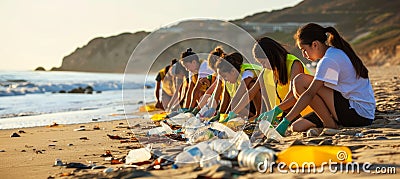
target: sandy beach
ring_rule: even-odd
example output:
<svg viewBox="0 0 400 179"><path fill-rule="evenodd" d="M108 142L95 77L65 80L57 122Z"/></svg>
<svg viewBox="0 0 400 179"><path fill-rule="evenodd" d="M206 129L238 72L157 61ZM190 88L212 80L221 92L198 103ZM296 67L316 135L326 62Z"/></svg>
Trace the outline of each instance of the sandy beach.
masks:
<svg viewBox="0 0 400 179"><path fill-rule="evenodd" d="M2 161L0 165L1 178L58 178L62 177L79 178L119 178L148 177L161 178L165 177L184 178L210 177L215 178L264 178L268 177L277 178L287 177L294 178L335 178L340 177L371 178L399 178L400 168L400 66L386 66L384 67L369 67L371 83L374 89L377 104L376 119L371 126L360 128L342 128L333 134L322 134L318 136L311 136L306 133L295 133L288 137L285 137L281 143L265 143L265 146L277 151L281 151L287 148L295 142L307 145L334 145L347 146L351 149L354 162L363 163L372 163L371 172L384 171L375 169L388 168L394 168L397 174L378 174L361 172L360 174L348 173L332 173L326 170L321 174L308 173L304 174L260 173L237 167L232 168L218 165L209 168L201 169L197 167L185 167L177 169L173 169L169 166L164 167L164 170L146 170L150 163L142 164L137 168L124 168L124 164L117 160L126 156L131 149L141 148L155 140L163 139L146 138L142 130L155 126L147 119L140 118L136 119L109 121L101 121L92 123L80 124L36 127L28 128L0 130L0 157ZM167 155L179 152L185 144L177 140L164 145L155 145L152 149L157 149ZM99 166L105 166L97 169L86 169L68 168L64 166L54 166L56 159L60 159L64 163L81 163L87 165L95 164ZM108 160L102 156L107 150L116 160ZM107 168L112 168L112 172L107 173L103 172ZM15 132L21 137L9 137ZM141 117L147 113L137 113ZM180 147L176 147L178 143Z"/></svg>

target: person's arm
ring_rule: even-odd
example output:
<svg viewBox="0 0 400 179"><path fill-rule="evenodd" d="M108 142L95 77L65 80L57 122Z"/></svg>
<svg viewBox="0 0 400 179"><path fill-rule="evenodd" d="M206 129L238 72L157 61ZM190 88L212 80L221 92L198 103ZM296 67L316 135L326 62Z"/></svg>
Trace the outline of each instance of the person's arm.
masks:
<svg viewBox="0 0 400 179"><path fill-rule="evenodd" d="M163 108L160 98L160 91L161 81L156 81L155 94L156 99L156 103L155 107L158 108Z"/></svg>
<svg viewBox="0 0 400 179"><path fill-rule="evenodd" d="M257 79L257 80L248 92L244 94L242 98L240 99L239 103L235 106L234 107L232 111L236 113L238 113L244 109L250 102L252 100L253 100L257 93L259 93L260 87L260 81L259 83L260 78Z"/></svg>
<svg viewBox="0 0 400 179"><path fill-rule="evenodd" d="M174 85L178 90L175 92L174 93L168 105L167 106L167 111L174 110L171 108L173 108L177 105L179 104L179 99L180 99L179 97L182 90L182 86L183 82L181 78L175 77L174 84Z"/></svg>
<svg viewBox="0 0 400 179"><path fill-rule="evenodd" d="M221 112L219 113L226 113L229 106L230 99L229 92L228 94L227 90L225 86L223 89L222 96L222 98L219 111Z"/></svg>
<svg viewBox="0 0 400 179"><path fill-rule="evenodd" d="M300 61L294 61L294 62L291 69L290 80L290 84L289 91L285 97L281 104L278 105L279 108L284 111L293 107L296 102L296 100L293 93L293 80L298 74L303 73L304 73L304 69L303 66Z"/></svg>
<svg viewBox="0 0 400 179"><path fill-rule="evenodd" d="M192 95L195 84L193 81L190 81L188 85L188 87L185 94L184 108L189 108L190 106Z"/></svg>
<svg viewBox="0 0 400 179"><path fill-rule="evenodd" d="M203 83L208 83L207 86L208 84L209 86L209 82L207 78L199 78L197 81L197 82L194 87L192 94L191 101L189 107L189 108L193 108L197 106L198 102L200 99L205 93L204 94L201 90Z"/></svg>
<svg viewBox="0 0 400 179"><path fill-rule="evenodd" d="M249 89L253 86L254 82L252 82L253 78L252 77L248 77L248 78L243 79L238 88L235 94L232 98L231 103L231 110L239 104L240 99L241 101L242 96L248 95L248 89Z"/></svg>
<svg viewBox="0 0 400 179"><path fill-rule="evenodd" d="M197 108L201 109L202 108L205 106L212 95L217 88L218 84L217 84L219 80L215 80L217 81L214 81L211 85L206 91L199 101Z"/></svg>

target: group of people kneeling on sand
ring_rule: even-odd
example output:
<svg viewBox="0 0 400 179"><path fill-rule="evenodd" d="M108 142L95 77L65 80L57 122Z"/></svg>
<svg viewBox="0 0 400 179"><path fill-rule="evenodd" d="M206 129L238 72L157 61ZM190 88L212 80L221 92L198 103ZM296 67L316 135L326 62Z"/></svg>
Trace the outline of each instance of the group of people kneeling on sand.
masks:
<svg viewBox="0 0 400 179"><path fill-rule="evenodd" d="M244 58L239 52L227 53L220 47L215 48L208 56L208 60L201 60L195 52L190 48L183 52L179 60L174 59L171 64L160 71L156 78L157 83L155 95L157 100L156 107L169 111L182 111L197 114L200 110L205 109L200 113L200 117L218 118L222 113L227 115L219 122L225 122L238 116L243 117L251 121L268 120L273 124L277 124L276 129L283 137L289 125L297 132L305 131L313 127L324 127L329 128L365 126L371 124L374 118L375 108L375 102L373 90L368 75L368 71L349 43L345 41L333 27L323 27L317 24L311 23L299 28L294 36L297 46L302 52L303 57L311 61L319 61L314 74L295 56L291 54L279 43L268 37L260 38L254 45L252 52L257 64L244 63Z"/></svg>

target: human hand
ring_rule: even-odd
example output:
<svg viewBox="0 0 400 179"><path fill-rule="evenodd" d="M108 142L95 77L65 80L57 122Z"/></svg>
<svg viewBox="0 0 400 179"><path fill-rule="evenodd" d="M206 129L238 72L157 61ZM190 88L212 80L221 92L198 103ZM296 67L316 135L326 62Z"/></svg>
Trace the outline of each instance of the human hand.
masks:
<svg viewBox="0 0 400 179"><path fill-rule="evenodd" d="M265 112L259 115L259 116L256 120L256 121L265 120L266 120L272 124L277 120L276 117L283 112L278 106L275 106L272 110Z"/></svg>

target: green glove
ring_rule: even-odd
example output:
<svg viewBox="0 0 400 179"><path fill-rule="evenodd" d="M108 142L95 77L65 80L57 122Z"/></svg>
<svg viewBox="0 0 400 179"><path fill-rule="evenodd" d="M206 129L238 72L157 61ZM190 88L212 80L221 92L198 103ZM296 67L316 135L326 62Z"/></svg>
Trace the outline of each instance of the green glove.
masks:
<svg viewBox="0 0 400 179"><path fill-rule="evenodd" d="M265 112L261 114L260 115L256 120L257 121L262 120L266 120L272 124L277 120L276 117L283 112L282 109L281 109L277 106L275 106L272 110Z"/></svg>
<svg viewBox="0 0 400 179"><path fill-rule="evenodd" d="M197 114L200 110L201 109L195 108L194 107L192 111L191 109L191 113L196 116Z"/></svg>
<svg viewBox="0 0 400 179"><path fill-rule="evenodd" d="M193 108L180 108L178 112L183 113L185 113L192 112Z"/></svg>
<svg viewBox="0 0 400 179"><path fill-rule="evenodd" d="M237 114L232 111L231 110L228 114L228 116L223 120L218 121L222 123L225 122L226 122L238 116L237 115Z"/></svg>
<svg viewBox="0 0 400 179"><path fill-rule="evenodd" d="M286 131L290 123L291 122L284 117L282 120L275 129L276 129L276 130L281 136L285 136Z"/></svg>
<svg viewBox="0 0 400 179"><path fill-rule="evenodd" d="M220 117L220 113L218 110L217 113L215 116L211 117L209 121L212 122L218 121Z"/></svg>

